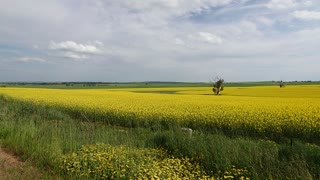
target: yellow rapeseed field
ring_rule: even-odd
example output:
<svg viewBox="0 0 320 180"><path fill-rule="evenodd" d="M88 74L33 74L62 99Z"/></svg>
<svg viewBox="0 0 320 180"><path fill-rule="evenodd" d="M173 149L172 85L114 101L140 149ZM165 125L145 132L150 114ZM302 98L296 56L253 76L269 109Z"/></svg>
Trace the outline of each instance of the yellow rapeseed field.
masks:
<svg viewBox="0 0 320 180"><path fill-rule="evenodd" d="M212 95L211 88L206 87L174 88L139 88L133 89L91 90L66 90L14 88L0 88L0 93L15 99L29 102L41 105L46 105L59 107L79 115L84 114L91 120L102 120L106 122L121 125L151 125L156 123L165 124L175 123L196 129L200 128L205 130L220 129L226 132L273 137L291 137L309 140L319 139L320 135L320 86L315 85L313 86L288 86L284 88L280 88L276 86L258 87L234 87L226 88L220 97Z"/></svg>

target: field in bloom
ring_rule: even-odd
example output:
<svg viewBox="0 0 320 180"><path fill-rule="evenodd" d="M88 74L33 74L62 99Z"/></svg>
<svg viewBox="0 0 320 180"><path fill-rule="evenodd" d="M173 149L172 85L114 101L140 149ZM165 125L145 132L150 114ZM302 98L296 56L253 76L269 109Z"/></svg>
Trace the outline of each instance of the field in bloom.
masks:
<svg viewBox="0 0 320 180"><path fill-rule="evenodd" d="M123 146L118 146L116 147L105 144L94 144L92 145L83 145L79 151L64 156L60 159L61 163L61 168L65 173L74 177L81 176L77 178L85 178L96 177L96 179L157 179L212 179L214 178L208 178L201 170L198 164L192 164L187 157L182 159L171 157L170 159L163 150L149 149L141 149Z"/></svg>
<svg viewBox="0 0 320 180"><path fill-rule="evenodd" d="M175 124L208 131L219 129L231 135L238 135L259 136L275 138L284 137L293 138L297 138L308 141L318 141L320 138L320 85L314 85L312 86L288 86L284 88L280 88L276 86L256 87L233 87L227 88L223 91L221 96L216 96L212 95L211 88L206 87L174 88L147 88L100 90L88 89L90 90L70 90L19 88L0 88L0 94L11 97L15 99L42 105L59 107L81 117L85 114L88 119L95 120L104 121L111 124L127 126L151 126Z"/></svg>
<svg viewBox="0 0 320 180"><path fill-rule="evenodd" d="M94 177L96 179L187 179L195 179L212 180L216 178L207 175L206 172L202 171L199 164L190 160L189 158L178 158L168 155L163 149L135 148L124 146L110 146L112 145L97 143L99 144L84 145L76 152L64 155L59 159L60 163L60 169L65 173L77 179L86 179ZM245 175L249 172L245 169L237 168L234 165L230 171L225 171L218 179L238 179L249 180L250 178Z"/></svg>

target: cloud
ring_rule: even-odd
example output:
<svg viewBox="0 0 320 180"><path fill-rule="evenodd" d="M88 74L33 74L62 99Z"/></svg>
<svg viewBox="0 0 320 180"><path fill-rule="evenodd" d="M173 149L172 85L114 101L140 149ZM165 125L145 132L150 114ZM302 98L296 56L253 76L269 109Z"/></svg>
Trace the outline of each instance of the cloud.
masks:
<svg viewBox="0 0 320 180"><path fill-rule="evenodd" d="M304 10L300 11L294 11L291 15L296 18L298 19L307 20L320 20L320 12L318 11L313 11Z"/></svg>
<svg viewBox="0 0 320 180"><path fill-rule="evenodd" d="M310 0L308 0L303 3L305 6L309 6L313 5L313 2Z"/></svg>
<svg viewBox="0 0 320 180"><path fill-rule="evenodd" d="M284 9L291 8L297 6L297 2L294 0L270 0L272 1L268 1L270 2L266 4L267 7L271 9Z"/></svg>
<svg viewBox="0 0 320 180"><path fill-rule="evenodd" d="M27 62L25 63L33 62L44 63L48 62L48 61L41 58L33 57L23 57L16 59L17 61L22 62Z"/></svg>
<svg viewBox="0 0 320 180"><path fill-rule="evenodd" d="M54 0L49 0L45 2L41 0L33 0L32 3L21 3L21 1L17 0L12 0L8 1L0 1L0 14L6 17L12 17L16 19L35 20L48 20L49 17L51 23L55 23L59 21L63 21L64 18L66 18L67 9L65 8L64 4ZM35 8L35 3L36 5L37 8Z"/></svg>
<svg viewBox="0 0 320 180"><path fill-rule="evenodd" d="M213 44L221 44L223 41L221 37L215 34L207 32L198 32L198 33L190 35L189 36L190 39L203 42Z"/></svg>
<svg viewBox="0 0 320 180"><path fill-rule="evenodd" d="M185 45L185 43L182 39L178 38L175 38L174 40L174 44L179 45Z"/></svg>
<svg viewBox="0 0 320 180"><path fill-rule="evenodd" d="M0 1L0 60L0 68L26 69L30 72L38 72L44 76L20 75L25 79L36 80L40 77L44 79L56 81L62 80L123 81L164 80L181 81L207 81L215 70L222 75L228 76L227 80L269 80L281 72L281 68L274 70L272 66L277 66L281 61L282 67L290 67L295 70L314 59L313 67L318 67L319 52L316 48L320 46L318 37L320 24L314 21L301 22L296 20L317 20L317 13L310 13L319 11L320 0L179 0L149 0L145 1L111 0L82 0L78 1L52 0L32 0L33 4L20 0ZM267 73L262 73L256 68L264 67ZM34 62L29 66L25 63L17 63L17 56L20 62ZM8 75L0 72L0 78L6 79ZM307 79L309 74L301 74L301 79ZM50 67L40 63L47 59ZM311 77L314 79L320 76L318 72ZM296 58L296 63L292 63L292 58ZM241 76L242 72L249 76ZM306 9L309 13L302 13ZM82 69L81 73L75 69Z"/></svg>
<svg viewBox="0 0 320 180"><path fill-rule="evenodd" d="M267 7L271 9L281 10L293 8L297 8L305 6L312 6L314 4L313 1L309 0L271 0L266 4L266 8Z"/></svg>
<svg viewBox="0 0 320 180"><path fill-rule="evenodd" d="M55 50L71 51L76 52L82 53L97 54L101 53L101 49L100 51L96 46L88 44L85 44L77 43L73 41L66 41L58 43L51 41L49 45L49 48Z"/></svg>
<svg viewBox="0 0 320 180"><path fill-rule="evenodd" d="M71 52L66 52L61 56L68 58L76 60L83 60L89 58L85 55L78 54Z"/></svg>
<svg viewBox="0 0 320 180"><path fill-rule="evenodd" d="M176 15L184 15L184 14L200 12L206 10L211 8L209 7L217 7L226 5L230 4L233 0L190 0L186 1L182 0L150 0L146 1L117 1L116 3L121 6L124 7L138 11L144 12L149 11L164 11L169 12Z"/></svg>
<svg viewBox="0 0 320 180"><path fill-rule="evenodd" d="M92 43L99 46L101 46L105 45L100 41L97 40Z"/></svg>
<svg viewBox="0 0 320 180"><path fill-rule="evenodd" d="M101 41L97 41L97 40L90 43L84 44L73 42L75 41L65 41L57 43L53 41L52 40L49 44L49 49L54 50L58 50L58 53L57 51L56 56L72 59L77 60L84 60L89 58L89 55L98 55L102 53L102 50L98 49L103 47L103 43Z"/></svg>
<svg viewBox="0 0 320 180"><path fill-rule="evenodd" d="M256 16L255 21L265 26L270 26L274 25L275 22L276 21L269 18L262 16L258 17L257 18Z"/></svg>
<svg viewBox="0 0 320 180"><path fill-rule="evenodd" d="M252 19L246 20L242 20L237 22L227 23L219 25L211 25L210 29L205 29L209 32L210 30L216 32L222 40L223 43L233 42L238 40L241 39L247 39L245 40L258 38L264 35L265 26L267 25L263 24L264 23L272 23L265 19L262 19L266 21L267 22L260 22L260 20L254 18ZM258 27L263 25L263 28Z"/></svg>
<svg viewBox="0 0 320 180"><path fill-rule="evenodd" d="M245 21L241 21L239 24L239 28L240 27L243 33L248 33L252 35L261 35L261 33L258 29L257 26L254 22L247 20L243 20Z"/></svg>
<svg viewBox="0 0 320 180"><path fill-rule="evenodd" d="M127 27L133 26L133 28L150 27L162 27L170 24L170 21L179 18L185 18L198 15L203 13L208 12L213 8L225 7L231 4L237 0L187 0L189 1L181 0L149 0L145 1L111 0L93 0L100 2L95 6L100 6L96 9L102 10L98 12L103 15L106 20L115 21L118 27L124 26Z"/></svg>

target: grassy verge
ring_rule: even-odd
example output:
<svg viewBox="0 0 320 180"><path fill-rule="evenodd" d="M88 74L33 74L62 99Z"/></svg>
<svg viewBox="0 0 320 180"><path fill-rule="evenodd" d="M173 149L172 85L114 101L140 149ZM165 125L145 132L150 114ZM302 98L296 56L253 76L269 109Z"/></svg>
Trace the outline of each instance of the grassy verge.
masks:
<svg viewBox="0 0 320 180"><path fill-rule="evenodd" d="M0 143L7 148L12 150L24 160L28 160L39 168L67 179L71 178L63 168L60 160L73 154L84 157L82 149L83 145L88 146L98 143L106 144L116 148L123 146L130 148L136 152L141 152L135 149L162 149L165 153L165 158L190 159L190 163L199 165L200 172L204 171L206 175L217 177L233 178L236 179L239 172L242 176L254 179L320 179L320 147L318 146L296 141L291 145L288 143L279 144L272 141L237 137L235 138L229 138L218 132L211 133L207 132L194 131L191 136L187 133L181 130L177 125L173 125L165 129L157 128L157 129L145 127L127 128L116 126L107 125L102 122L91 122L88 120L81 120L73 118L68 114L54 108L35 106L31 104L27 104L0 96ZM88 163L89 159L83 159L80 161L84 164ZM121 169L115 169L121 178ZM92 174L91 178L93 179L101 177ZM94 162L103 164L101 159ZM125 156L135 157L136 155L130 154ZM74 172L79 175L84 172ZM115 166L120 164L117 161Z"/></svg>

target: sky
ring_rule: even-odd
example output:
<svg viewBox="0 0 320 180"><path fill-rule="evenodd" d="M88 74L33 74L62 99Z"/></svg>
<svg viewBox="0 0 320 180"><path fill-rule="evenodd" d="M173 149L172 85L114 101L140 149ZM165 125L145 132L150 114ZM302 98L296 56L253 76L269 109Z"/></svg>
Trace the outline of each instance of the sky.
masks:
<svg viewBox="0 0 320 180"><path fill-rule="evenodd" d="M0 0L0 82L29 82L39 81L43 82L80 81L126 82L159 81L208 82L217 76L223 77L227 82L281 80L285 81L304 80L320 80L320 0L314 0L44 0Z"/></svg>

